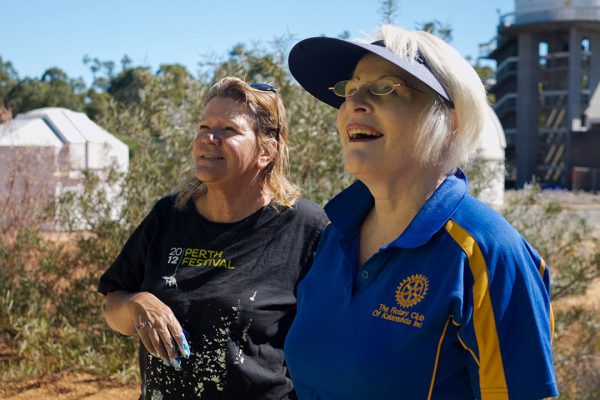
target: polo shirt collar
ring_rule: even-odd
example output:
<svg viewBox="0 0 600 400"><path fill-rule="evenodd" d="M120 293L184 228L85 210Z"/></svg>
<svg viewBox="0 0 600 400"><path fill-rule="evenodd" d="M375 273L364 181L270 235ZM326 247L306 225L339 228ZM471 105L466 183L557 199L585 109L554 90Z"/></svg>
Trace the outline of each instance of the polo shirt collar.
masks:
<svg viewBox="0 0 600 400"><path fill-rule="evenodd" d="M384 247L392 246L403 248L414 248L425 244L436 232L440 230L449 219L468 193L468 182L464 173L459 168L454 175L449 175L424 204L403 233L393 241ZM357 237L362 222L367 214L374 204L374 200L368 188L361 181L357 181L334 197L324 208L331 222L344 239L350 240Z"/></svg>

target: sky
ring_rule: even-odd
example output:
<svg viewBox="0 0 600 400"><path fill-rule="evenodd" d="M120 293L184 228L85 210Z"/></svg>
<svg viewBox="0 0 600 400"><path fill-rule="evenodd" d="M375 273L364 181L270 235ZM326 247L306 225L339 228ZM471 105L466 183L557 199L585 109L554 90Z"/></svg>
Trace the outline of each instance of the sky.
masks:
<svg viewBox="0 0 600 400"><path fill-rule="evenodd" d="M70 78L83 77L87 84L91 83L92 75L83 61L85 55L105 61L114 61L118 67L125 54L137 65L149 66L154 72L161 64L182 64L195 75L200 69L199 62L227 56L228 51L237 44L269 46L276 38L291 37L290 45L306 37L325 35L337 37L347 30L351 38L363 38L374 31L381 22L380 0L111 0L94 1L73 0L0 0L0 55L4 62L10 61L20 77L38 78L50 67L62 68ZM394 21L397 25L413 29L421 22L436 20L453 27L453 39L451 43L462 54L476 59L479 53L479 44L490 41L495 35L500 16L514 11L514 0L400 0L398 13Z"/></svg>

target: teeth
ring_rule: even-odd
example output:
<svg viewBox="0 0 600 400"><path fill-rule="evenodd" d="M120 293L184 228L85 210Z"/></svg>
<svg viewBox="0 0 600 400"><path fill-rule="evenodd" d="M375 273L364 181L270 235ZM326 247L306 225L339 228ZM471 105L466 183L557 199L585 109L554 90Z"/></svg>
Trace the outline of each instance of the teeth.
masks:
<svg viewBox="0 0 600 400"><path fill-rule="evenodd" d="M375 138L378 138L383 136L384 135L378 132L370 131L359 129L350 129L347 131L350 138L353 139Z"/></svg>
<svg viewBox="0 0 600 400"><path fill-rule="evenodd" d="M204 154L206 155L202 155L201 158L206 159L223 159L223 157L211 154Z"/></svg>

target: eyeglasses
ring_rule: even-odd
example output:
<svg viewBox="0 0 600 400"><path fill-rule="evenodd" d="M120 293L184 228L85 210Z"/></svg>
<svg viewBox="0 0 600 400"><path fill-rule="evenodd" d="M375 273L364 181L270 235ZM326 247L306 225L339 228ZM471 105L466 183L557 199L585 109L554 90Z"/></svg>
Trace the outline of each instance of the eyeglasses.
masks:
<svg viewBox="0 0 600 400"><path fill-rule="evenodd" d="M252 88L260 91L264 91L271 92L277 94L277 89L269 84L252 82L252 83L247 84ZM279 115L278 105L276 101L277 117L277 118L276 140L279 141L280 124Z"/></svg>
<svg viewBox="0 0 600 400"><path fill-rule="evenodd" d="M330 90L336 95L345 98L353 96L361 86L366 85L368 88L370 93L377 96L382 96L390 94L395 91L397 87L403 87L414 90L418 92L425 93L423 91L411 86L404 82L397 83L396 81L386 78L382 78L371 82L361 82L356 79L340 81L333 86L328 88Z"/></svg>

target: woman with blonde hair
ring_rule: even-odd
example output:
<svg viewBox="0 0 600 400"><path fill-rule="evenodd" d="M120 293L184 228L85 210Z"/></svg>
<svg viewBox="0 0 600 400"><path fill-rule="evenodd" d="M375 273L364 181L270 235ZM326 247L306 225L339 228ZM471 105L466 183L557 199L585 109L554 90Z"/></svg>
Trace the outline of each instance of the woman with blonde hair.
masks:
<svg viewBox="0 0 600 400"><path fill-rule="evenodd" d="M125 335L139 335L140 341L141 399L288 399L293 391L283 357L283 341L295 312L296 300L295 295L296 283L305 273L312 260L317 242L326 220L323 211L315 204L298 198L298 189L285 177L288 168L286 111L274 87L263 83L248 83L229 76L213 85L206 97L204 112L197 125L193 146L194 175L184 182L178 192L161 198L129 239L115 261L100 279L99 290L106 295L106 320L112 329Z"/></svg>
<svg viewBox="0 0 600 400"><path fill-rule="evenodd" d="M331 200L324 208L331 222L323 233L312 268L298 287L298 311L284 345L286 357L299 399L333 400L374 399L539 399L557 395L552 359L551 340L553 327L550 303L549 271L540 255L497 213L469 195L466 177L460 169L476 149L488 106L484 88L474 69L446 42L428 33L384 25L368 43L322 37L299 41L288 56L291 73L306 90L320 100L339 109L336 123L344 153L345 169L358 180Z"/></svg>

